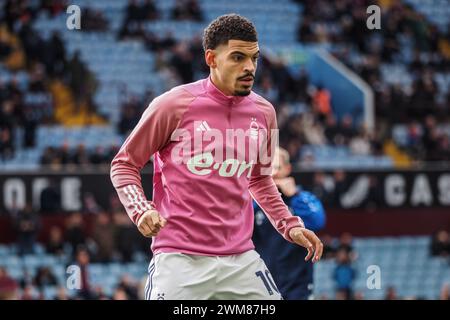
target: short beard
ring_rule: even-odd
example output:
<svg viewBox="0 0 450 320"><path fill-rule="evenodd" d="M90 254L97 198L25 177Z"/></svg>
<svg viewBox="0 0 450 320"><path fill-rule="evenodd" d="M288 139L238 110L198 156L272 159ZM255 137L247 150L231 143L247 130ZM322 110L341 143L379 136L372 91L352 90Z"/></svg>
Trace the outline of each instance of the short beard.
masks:
<svg viewBox="0 0 450 320"><path fill-rule="evenodd" d="M247 96L251 93L251 89L249 90L244 90L246 91L240 90L236 90L233 95L236 96Z"/></svg>

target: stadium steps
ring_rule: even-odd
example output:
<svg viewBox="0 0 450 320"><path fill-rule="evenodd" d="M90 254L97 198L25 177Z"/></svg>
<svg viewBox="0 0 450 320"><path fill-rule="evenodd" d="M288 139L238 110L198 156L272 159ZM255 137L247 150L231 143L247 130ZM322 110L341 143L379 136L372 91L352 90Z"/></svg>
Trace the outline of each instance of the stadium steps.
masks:
<svg viewBox="0 0 450 320"><path fill-rule="evenodd" d="M412 159L404 152L400 150L397 146L392 140L388 140L384 145L383 148L384 154L388 156L393 160L394 164L395 167L400 168L410 167L412 164Z"/></svg>
<svg viewBox="0 0 450 320"><path fill-rule="evenodd" d="M53 95L55 106L55 120L65 126L101 125L106 123L106 121L95 113L89 112L87 102L82 102L78 112L76 109L75 101L72 93L68 86L64 85L61 81L55 80L50 85L50 91Z"/></svg>

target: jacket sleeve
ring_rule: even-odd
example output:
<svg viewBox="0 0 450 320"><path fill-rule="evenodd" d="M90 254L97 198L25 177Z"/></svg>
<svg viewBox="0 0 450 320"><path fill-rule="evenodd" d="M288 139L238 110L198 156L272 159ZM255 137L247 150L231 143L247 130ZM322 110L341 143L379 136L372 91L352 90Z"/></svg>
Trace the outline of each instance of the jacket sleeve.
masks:
<svg viewBox="0 0 450 320"><path fill-rule="evenodd" d="M272 106L268 102L262 106L262 111L264 112L267 124L267 138L265 143L267 143L267 152L269 161L265 163L259 161L253 168L249 184L249 192L275 228L288 242L293 242L289 235L289 231L294 227L304 227L304 223L300 217L292 215L288 208L281 198L281 195L272 178L271 173L271 167L272 163L271 158L273 153L272 140L274 147L278 141L278 130L276 120L275 111Z"/></svg>
<svg viewBox="0 0 450 320"><path fill-rule="evenodd" d="M308 191L304 191L299 188L299 192L288 200L291 209L296 216L300 216L304 223L305 227L315 232L319 231L324 228L326 222L326 218L325 211L321 202L317 197Z"/></svg>
<svg viewBox="0 0 450 320"><path fill-rule="evenodd" d="M141 181L140 171L150 159L153 154L161 150L170 142L170 138L173 132L178 126L183 113L193 99L193 96L185 90L178 87L173 89L154 99L144 112L139 122L125 141L111 163L110 177L113 185L118 193L119 198L131 220L136 224L141 215L150 209L154 207L153 202L146 199L142 186Z"/></svg>

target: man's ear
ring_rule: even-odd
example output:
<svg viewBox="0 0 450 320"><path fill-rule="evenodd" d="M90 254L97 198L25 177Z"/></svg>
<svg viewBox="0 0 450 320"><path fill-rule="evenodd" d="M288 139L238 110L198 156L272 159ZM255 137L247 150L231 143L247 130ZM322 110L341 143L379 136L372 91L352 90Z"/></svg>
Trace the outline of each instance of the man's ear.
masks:
<svg viewBox="0 0 450 320"><path fill-rule="evenodd" d="M212 68L216 68L216 57L215 52L211 49L207 49L205 52L205 60L207 65Z"/></svg>

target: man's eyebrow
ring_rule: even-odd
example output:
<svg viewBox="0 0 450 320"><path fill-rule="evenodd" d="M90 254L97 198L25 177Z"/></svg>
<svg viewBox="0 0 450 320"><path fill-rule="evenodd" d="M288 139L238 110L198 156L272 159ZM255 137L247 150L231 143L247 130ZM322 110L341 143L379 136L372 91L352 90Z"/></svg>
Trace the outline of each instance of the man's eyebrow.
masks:
<svg viewBox="0 0 450 320"><path fill-rule="evenodd" d="M235 50L236 51L231 52L230 55L237 54L244 56L246 56L246 54L244 52ZM253 54L253 56L261 54L260 53L259 49L257 52Z"/></svg>

